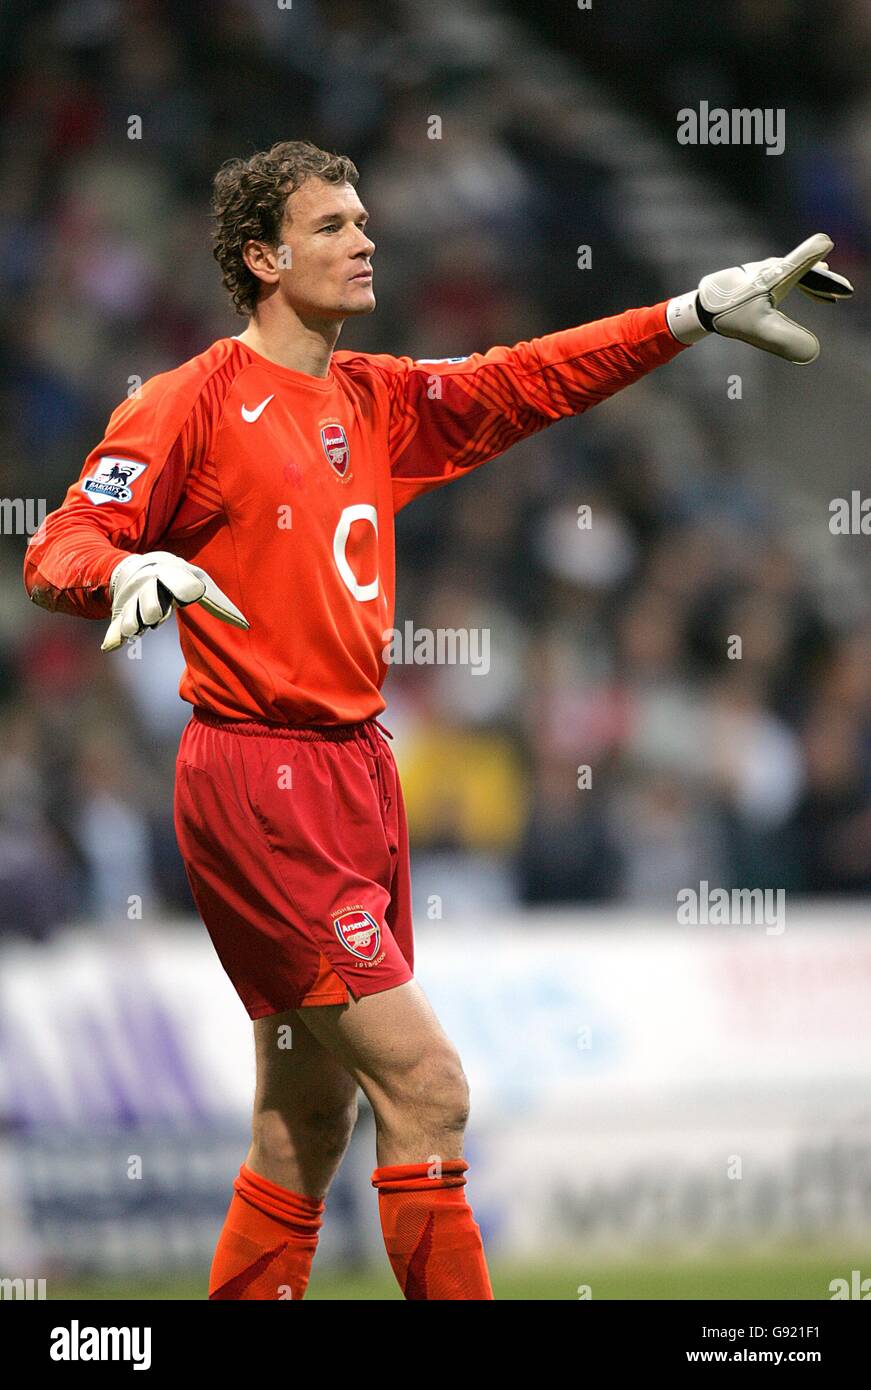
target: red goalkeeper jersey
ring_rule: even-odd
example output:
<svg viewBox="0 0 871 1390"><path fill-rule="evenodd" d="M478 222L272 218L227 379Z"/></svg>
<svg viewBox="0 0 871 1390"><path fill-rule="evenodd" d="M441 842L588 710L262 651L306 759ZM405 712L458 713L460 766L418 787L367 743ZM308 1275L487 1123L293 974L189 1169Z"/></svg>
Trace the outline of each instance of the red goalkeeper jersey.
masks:
<svg viewBox="0 0 871 1390"><path fill-rule="evenodd" d="M168 550L203 567L248 618L248 632L227 626L194 604L176 612L185 666L179 690L183 699L221 716L293 724L357 722L378 714L386 705L381 692L394 606L394 514L417 496L459 477L555 421L582 412L683 351L666 326L664 302L484 353L433 361L336 350L324 380L272 363L234 338L223 338L175 370L155 376L113 412L103 439L87 458L80 476L27 545L24 584L33 601L49 609L105 620L110 616L109 578L114 567L131 552Z"/></svg>

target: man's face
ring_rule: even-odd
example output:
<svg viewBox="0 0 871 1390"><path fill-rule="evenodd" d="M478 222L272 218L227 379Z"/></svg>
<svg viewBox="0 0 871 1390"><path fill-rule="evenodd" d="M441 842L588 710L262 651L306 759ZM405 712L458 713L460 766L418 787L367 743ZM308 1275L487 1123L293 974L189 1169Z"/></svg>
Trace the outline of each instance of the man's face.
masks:
<svg viewBox="0 0 871 1390"><path fill-rule="evenodd" d="M369 216L351 184L332 184L310 176L288 200L281 236L278 265L278 292L294 310L302 315L313 315L343 319L351 315L371 312L376 307L370 262L375 246L364 230Z"/></svg>

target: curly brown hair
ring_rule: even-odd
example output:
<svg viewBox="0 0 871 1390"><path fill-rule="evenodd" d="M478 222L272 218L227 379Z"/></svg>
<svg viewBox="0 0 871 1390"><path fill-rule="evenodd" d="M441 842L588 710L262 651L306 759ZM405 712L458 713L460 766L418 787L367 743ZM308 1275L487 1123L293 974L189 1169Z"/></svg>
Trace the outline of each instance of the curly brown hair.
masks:
<svg viewBox="0 0 871 1390"><path fill-rule="evenodd" d="M248 240L259 240L278 247L288 197L311 175L334 184L348 183L355 187L359 177L357 168L348 157L327 152L306 141L282 141L245 159L236 157L224 163L215 175L212 202L214 255L221 269L223 284L232 297L237 313L250 316L255 310L262 282L245 265L242 249Z"/></svg>

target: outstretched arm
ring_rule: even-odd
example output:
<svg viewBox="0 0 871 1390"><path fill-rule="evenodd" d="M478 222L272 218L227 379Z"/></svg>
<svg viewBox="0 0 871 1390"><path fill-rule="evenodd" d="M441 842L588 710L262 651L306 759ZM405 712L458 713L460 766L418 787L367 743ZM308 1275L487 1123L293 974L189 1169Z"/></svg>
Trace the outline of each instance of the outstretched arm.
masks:
<svg viewBox="0 0 871 1390"><path fill-rule="evenodd" d="M686 347L675 338L666 322L666 301L505 347L501 346L465 357L434 360L376 356L371 360L385 371L391 402L389 444L395 511L402 509L412 498L445 484L505 452L512 445L556 421L583 412L675 357Z"/></svg>
<svg viewBox="0 0 871 1390"><path fill-rule="evenodd" d="M557 420L583 412L672 359L684 348L713 333L735 338L796 363L811 363L819 353L819 342L811 332L786 317L777 306L795 285L813 298L834 302L852 295L852 285L820 259L833 248L830 238L817 233L787 255L730 268L704 277L698 289L651 307L637 309L520 343L464 357L434 360L382 356L372 359L386 374L391 403L389 445L395 510L399 510L415 497L445 484L504 452L513 444Z"/></svg>

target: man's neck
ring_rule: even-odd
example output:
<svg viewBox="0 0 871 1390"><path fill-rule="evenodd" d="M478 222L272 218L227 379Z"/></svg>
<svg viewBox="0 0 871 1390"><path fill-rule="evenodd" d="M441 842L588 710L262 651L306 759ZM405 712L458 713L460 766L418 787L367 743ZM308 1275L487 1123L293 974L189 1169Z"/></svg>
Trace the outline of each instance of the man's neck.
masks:
<svg viewBox="0 0 871 1390"><path fill-rule="evenodd" d="M273 317L261 313L250 319L247 327L237 338L262 356L280 365L302 373L323 379L328 375L332 353L341 329L341 323L334 320L313 320L306 322L295 316L278 321Z"/></svg>

